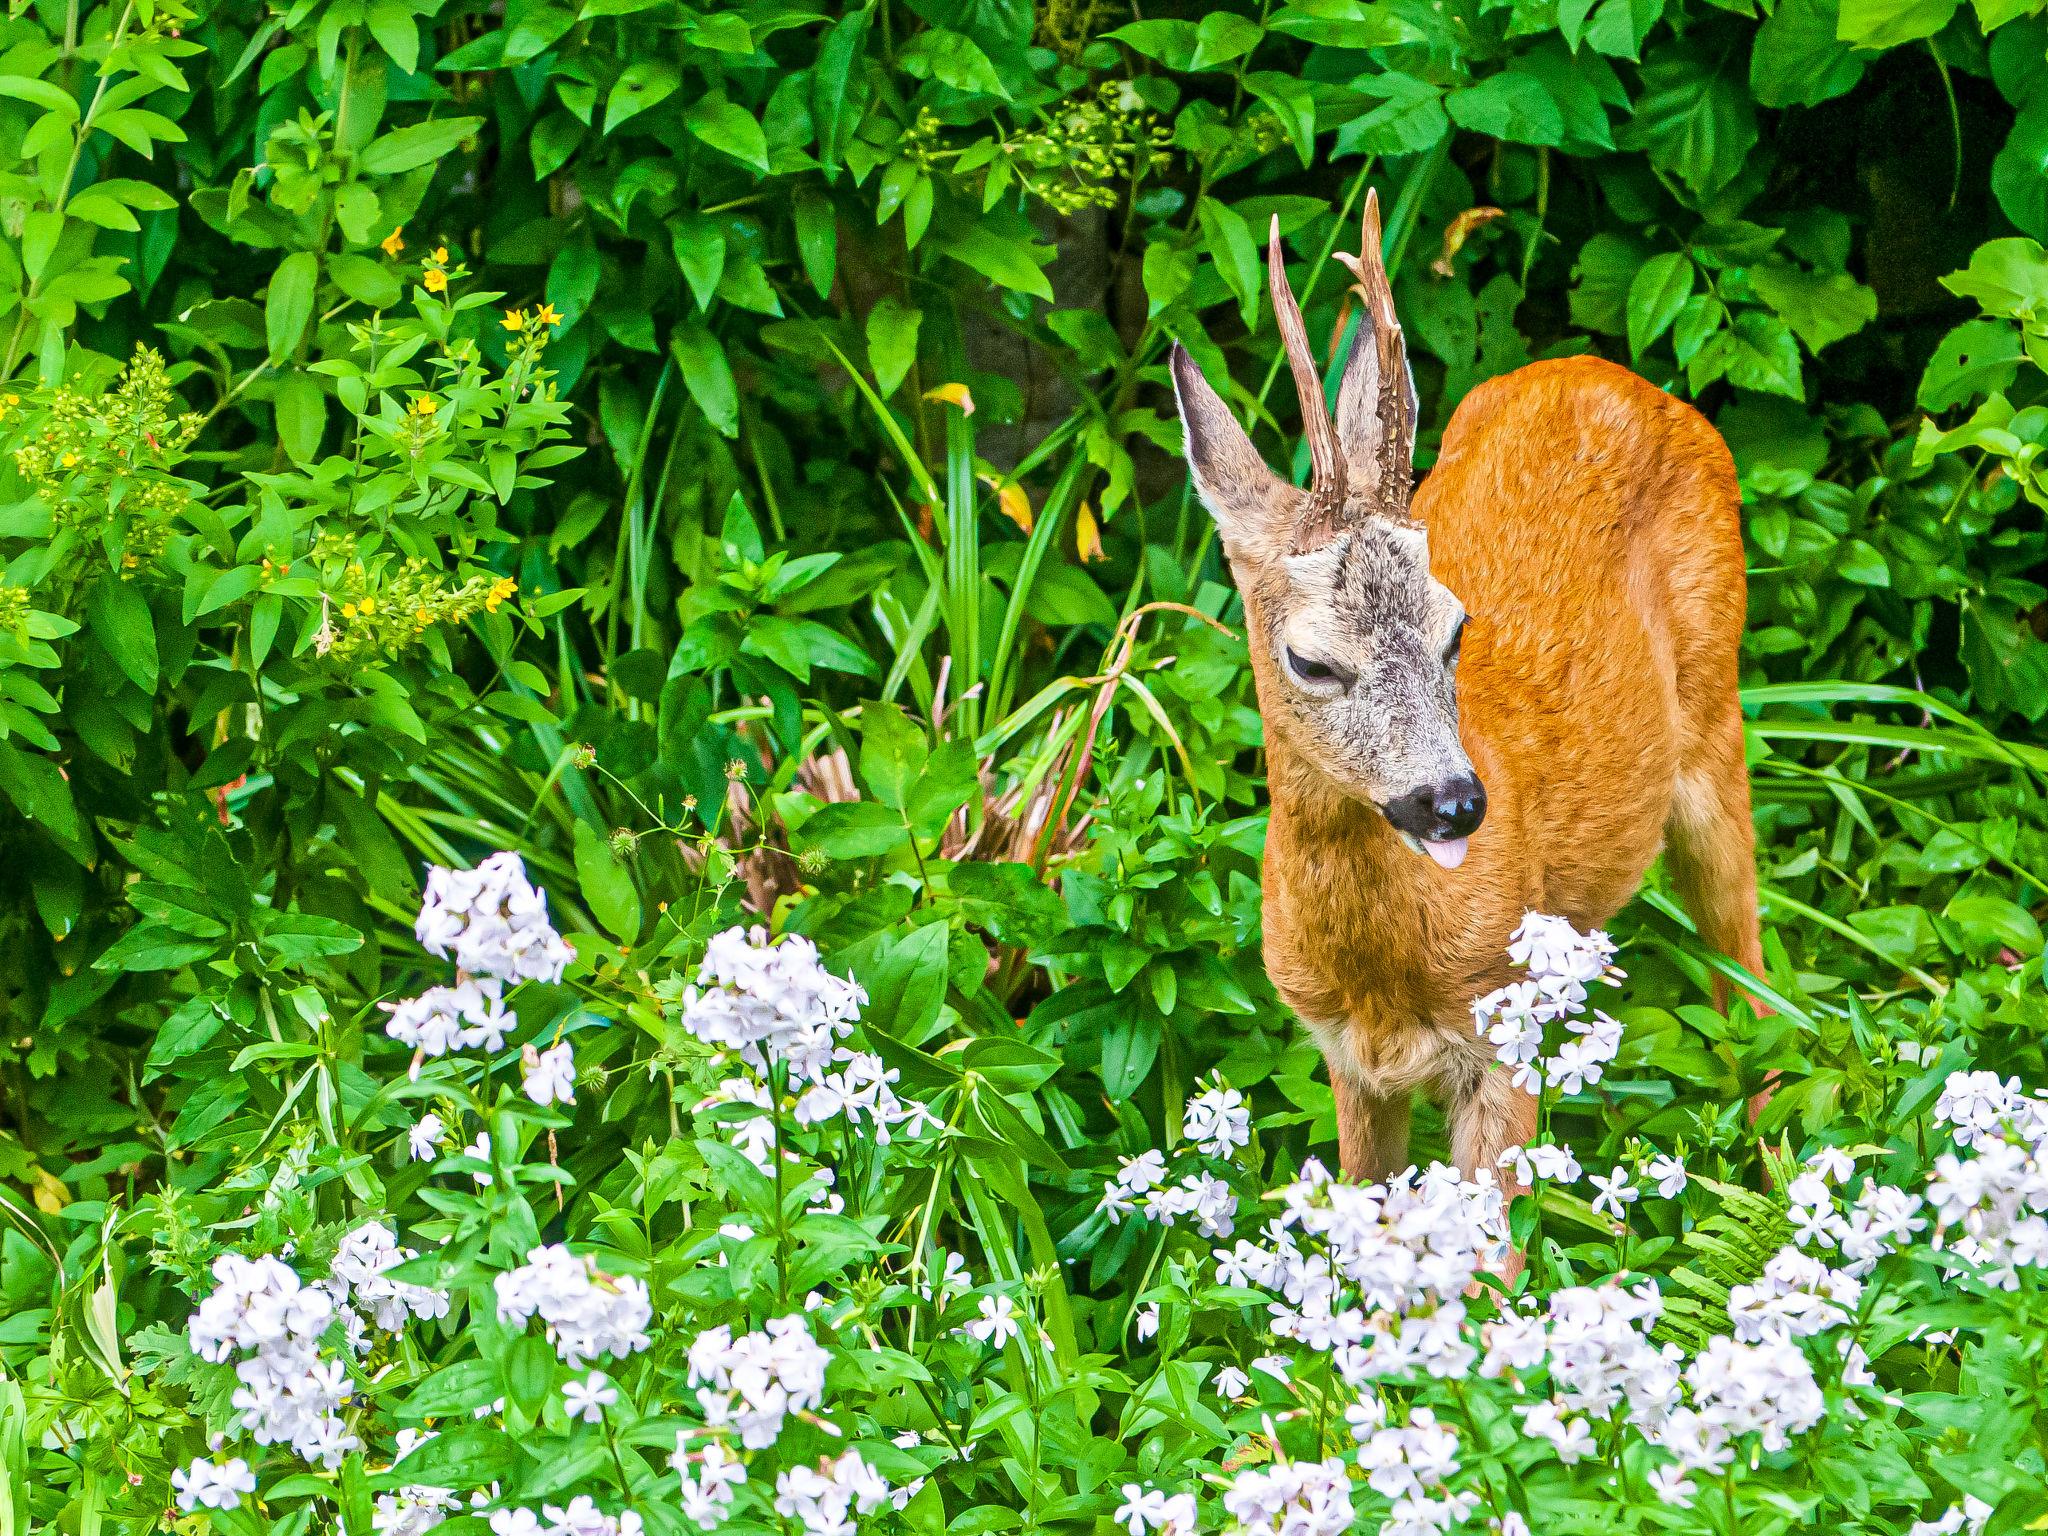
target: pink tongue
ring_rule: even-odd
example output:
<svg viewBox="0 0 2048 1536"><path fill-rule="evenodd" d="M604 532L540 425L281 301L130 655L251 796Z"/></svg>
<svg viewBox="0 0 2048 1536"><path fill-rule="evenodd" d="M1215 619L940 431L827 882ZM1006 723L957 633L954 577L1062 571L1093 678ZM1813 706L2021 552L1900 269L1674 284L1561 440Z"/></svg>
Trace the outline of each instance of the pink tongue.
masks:
<svg viewBox="0 0 2048 1536"><path fill-rule="evenodd" d="M1422 847L1439 866L1446 869L1455 869L1461 865L1466 856L1468 839L1462 837L1444 841L1424 841Z"/></svg>

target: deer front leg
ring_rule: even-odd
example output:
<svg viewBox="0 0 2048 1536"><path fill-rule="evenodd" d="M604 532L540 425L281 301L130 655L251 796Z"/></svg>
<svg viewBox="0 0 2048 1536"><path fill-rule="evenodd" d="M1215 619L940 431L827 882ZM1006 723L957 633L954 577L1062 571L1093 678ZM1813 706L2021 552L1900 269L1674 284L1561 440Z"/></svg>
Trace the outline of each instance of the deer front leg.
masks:
<svg viewBox="0 0 2048 1536"><path fill-rule="evenodd" d="M1500 1155L1509 1148L1526 1145L1536 1132L1538 1100L1513 1084L1508 1074L1497 1067L1487 1067L1472 1086L1453 1099L1449 1115L1453 1158L1464 1178L1473 1179L1481 1168L1492 1169L1501 1187L1504 1213L1527 1188L1516 1179L1513 1169L1500 1167ZM1510 1247L1500 1277L1511 1283L1524 1267L1524 1257L1518 1248Z"/></svg>
<svg viewBox="0 0 2048 1536"><path fill-rule="evenodd" d="M1353 1182L1376 1182L1406 1167L1411 1097L1408 1093L1378 1095L1333 1065L1332 1080L1338 1125L1340 1166L1346 1179Z"/></svg>

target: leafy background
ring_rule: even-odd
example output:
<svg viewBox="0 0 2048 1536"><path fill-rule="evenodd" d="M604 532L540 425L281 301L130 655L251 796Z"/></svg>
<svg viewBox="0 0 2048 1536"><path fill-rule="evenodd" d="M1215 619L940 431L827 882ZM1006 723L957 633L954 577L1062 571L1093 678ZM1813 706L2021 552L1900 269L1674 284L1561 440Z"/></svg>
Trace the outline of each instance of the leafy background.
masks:
<svg viewBox="0 0 2048 1536"><path fill-rule="evenodd" d="M277 6L46 2L0 23L0 331L10 458L0 470L0 1177L0 1357L94 1426L30 1494L38 1521L92 1530L128 1488L130 1330L183 1311L148 1251L190 1254L236 1184L288 1142L358 1196L386 1181L396 1108L377 1004L420 979L407 932L423 865L521 850L583 956L550 1018L569 1017L590 1080L570 1165L594 1186L689 1101L669 1008L706 935L750 913L816 936L905 1043L1006 1040L1037 1053L973 1102L1041 1262L1078 1255L1068 1285L1107 1308L1143 1279L1143 1237L1090 1215L1106 1152L1152 1145L1208 1070L1251 1090L1284 1157L1329 1139L1330 1100L1259 967L1260 737L1226 572L1181 468L1163 355L1183 342L1283 465L1296 439L1257 251L1277 215L1314 337L1341 343L1354 319L1331 263L1375 186L1432 442L1469 388L1533 358L1597 351L1699 404L1741 467L1752 565L1744 658L1775 1020L1706 1007L1713 968L1657 882L1625 917L1633 1074L1569 1106L1577 1141L1680 1133L1756 1185L1742 1096L1777 1071L1769 1135L1888 1135L1932 1094L1894 1050L2040 1078L2047 609L2042 581L2048 291L2048 18L2027 1L1293 0L1256 7L872 0L866 5L301 0Z"/></svg>

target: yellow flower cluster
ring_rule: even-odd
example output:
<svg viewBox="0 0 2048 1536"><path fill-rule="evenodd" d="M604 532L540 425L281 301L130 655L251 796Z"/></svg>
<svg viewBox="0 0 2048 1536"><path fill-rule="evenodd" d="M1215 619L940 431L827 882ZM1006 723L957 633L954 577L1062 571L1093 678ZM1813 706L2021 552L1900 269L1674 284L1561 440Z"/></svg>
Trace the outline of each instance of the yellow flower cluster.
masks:
<svg viewBox="0 0 2048 1536"><path fill-rule="evenodd" d="M1067 216L1090 206L1114 210L1131 180L1167 163L1172 130L1151 112L1130 83L1112 81L1101 84L1092 95L1050 107L1043 128L1010 140L1005 148L1021 183L1056 212Z"/></svg>
<svg viewBox="0 0 2048 1536"><path fill-rule="evenodd" d="M171 385L163 356L140 345L108 390L92 390L71 382L24 406L18 395L0 396L0 422L22 413L29 435L14 448L14 466L48 508L57 526L100 531L117 522L127 569L161 554L176 519L191 501L188 486L172 474L202 426L201 416L184 410Z"/></svg>
<svg viewBox="0 0 2048 1536"><path fill-rule="evenodd" d="M325 613L315 648L322 656L344 663L376 656L393 656L420 639L433 624L460 624L480 612L495 613L518 594L515 578L479 573L460 581L414 557L395 566L348 557L322 594ZM314 559L352 552L353 540L324 538L315 548Z"/></svg>

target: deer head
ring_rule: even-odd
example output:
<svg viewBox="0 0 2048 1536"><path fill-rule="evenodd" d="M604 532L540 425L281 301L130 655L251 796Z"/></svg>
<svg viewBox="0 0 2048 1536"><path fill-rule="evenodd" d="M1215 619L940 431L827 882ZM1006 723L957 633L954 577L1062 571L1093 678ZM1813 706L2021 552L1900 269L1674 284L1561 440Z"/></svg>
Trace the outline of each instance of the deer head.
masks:
<svg viewBox="0 0 2048 1536"><path fill-rule="evenodd" d="M1193 484L1217 524L1245 604L1260 707L1268 729L1345 794L1377 806L1404 840L1448 869L1462 863L1468 837L1484 816L1485 796L1459 738L1454 684L1464 606L1430 574L1426 531L1410 517L1416 401L1384 261L1376 194L1367 193L1360 254L1343 257L1365 302L1331 421L1297 301L1286 280L1277 219L1269 237L1269 289L1300 406L1311 466L1309 485L1298 488L1274 474L1185 350L1175 344L1171 365Z"/></svg>

